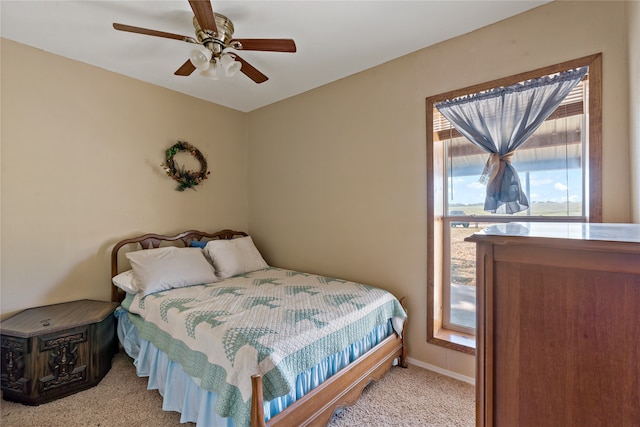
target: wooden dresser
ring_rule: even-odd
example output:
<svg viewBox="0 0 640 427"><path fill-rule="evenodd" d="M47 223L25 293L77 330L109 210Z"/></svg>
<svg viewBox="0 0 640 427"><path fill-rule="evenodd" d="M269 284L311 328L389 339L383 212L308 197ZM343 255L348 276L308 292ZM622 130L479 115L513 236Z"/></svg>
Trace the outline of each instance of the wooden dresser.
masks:
<svg viewBox="0 0 640 427"><path fill-rule="evenodd" d="M115 319L113 313L118 303L89 300L80 300L71 302L39 307L25 310L5 320L0 323L1 341L1 386L4 399L31 405L37 405L68 395L95 385L104 377L111 367L111 360L118 348L115 333Z"/></svg>
<svg viewBox="0 0 640 427"><path fill-rule="evenodd" d="M477 426L542 426L546 427L597 426L640 426L640 224L513 223L495 225L466 239L477 244Z"/></svg>

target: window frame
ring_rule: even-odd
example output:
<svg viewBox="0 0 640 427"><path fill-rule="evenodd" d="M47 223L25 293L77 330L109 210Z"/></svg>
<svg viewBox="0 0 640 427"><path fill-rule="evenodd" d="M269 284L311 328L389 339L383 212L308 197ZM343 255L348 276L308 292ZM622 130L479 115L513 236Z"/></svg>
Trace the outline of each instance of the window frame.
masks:
<svg viewBox="0 0 640 427"><path fill-rule="evenodd" d="M602 57L599 53L479 84L431 96L426 98L426 117L427 181L427 331L427 342L469 354L475 354L475 335L443 328L443 273L442 269L445 252L443 245L444 225L450 226L448 222L443 220L444 212L444 192L446 188L443 177L444 144L434 144L433 115L434 103L502 86L506 86L573 68L589 66L587 122L587 146L588 160L585 164L589 190L586 211L589 222L602 222ZM542 217L541 221L551 219Z"/></svg>

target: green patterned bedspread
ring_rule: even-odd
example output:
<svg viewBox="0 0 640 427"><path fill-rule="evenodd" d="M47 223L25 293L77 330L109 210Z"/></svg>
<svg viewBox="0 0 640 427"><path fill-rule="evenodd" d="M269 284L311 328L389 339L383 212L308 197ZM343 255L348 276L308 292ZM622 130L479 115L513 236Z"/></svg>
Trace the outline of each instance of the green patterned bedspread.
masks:
<svg viewBox="0 0 640 427"><path fill-rule="evenodd" d="M133 314L129 316L136 326L141 338L152 342L172 359L180 362L186 372L199 382L201 387L219 394L215 412L224 417L232 417L237 425L248 425L251 393L251 374L263 375L264 398L268 400L287 394L293 389L298 374L316 365L326 358L344 349L390 319L396 332L400 333L406 315L398 300L387 291L358 283L276 268L268 268L207 285L199 285L165 291L144 297L128 295L122 305Z"/></svg>

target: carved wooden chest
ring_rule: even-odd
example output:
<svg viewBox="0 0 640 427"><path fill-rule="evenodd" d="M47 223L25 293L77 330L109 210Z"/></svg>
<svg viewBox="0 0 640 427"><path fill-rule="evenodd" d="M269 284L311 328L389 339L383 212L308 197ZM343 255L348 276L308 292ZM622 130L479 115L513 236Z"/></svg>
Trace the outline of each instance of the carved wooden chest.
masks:
<svg viewBox="0 0 640 427"><path fill-rule="evenodd" d="M113 313L118 303L89 300L80 300L71 302L28 309L0 322L1 342L1 386L4 399L31 405L39 405L94 386L104 377L111 367L112 357L118 349L115 332L115 319Z"/></svg>

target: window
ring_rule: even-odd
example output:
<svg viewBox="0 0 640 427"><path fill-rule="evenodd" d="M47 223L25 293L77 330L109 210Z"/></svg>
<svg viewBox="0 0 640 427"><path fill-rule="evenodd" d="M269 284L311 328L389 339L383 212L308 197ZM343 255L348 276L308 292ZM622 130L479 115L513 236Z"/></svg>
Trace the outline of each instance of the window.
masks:
<svg viewBox="0 0 640 427"><path fill-rule="evenodd" d="M599 54L427 98L426 106L427 110L428 231L428 282L427 286L428 310L428 342L474 354L475 348L475 245L464 241L465 237L492 224L516 221L556 221L601 222L601 55ZM511 158L511 164L519 173L522 190L529 202L527 209L508 215L498 208L494 214L484 210L486 186L479 181L489 155L456 130L436 106L443 101L500 88L578 68L588 66L587 74L569 93L555 110L515 152Z"/></svg>

